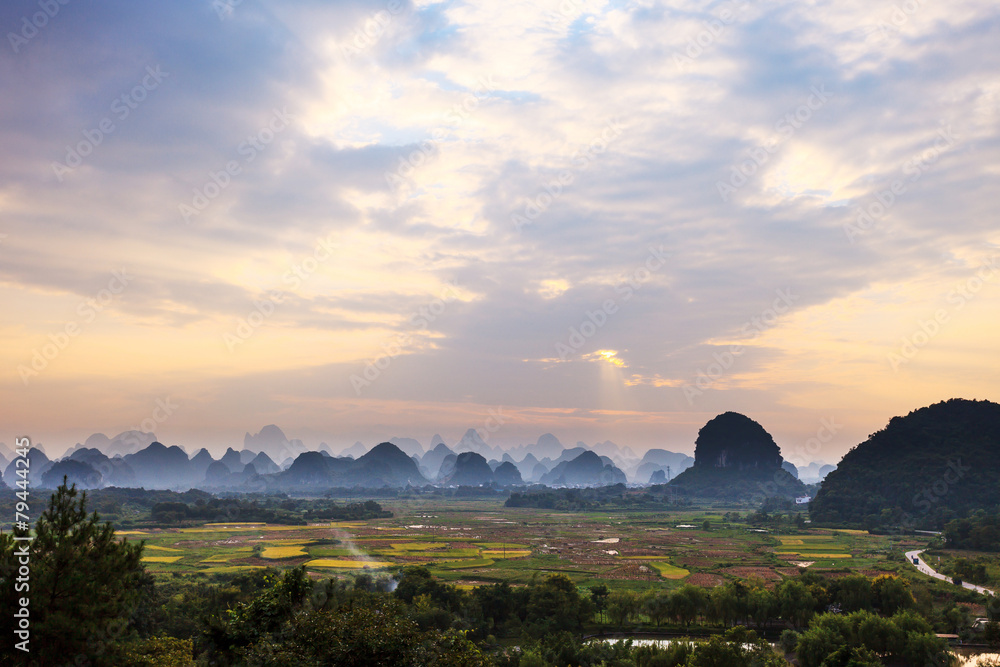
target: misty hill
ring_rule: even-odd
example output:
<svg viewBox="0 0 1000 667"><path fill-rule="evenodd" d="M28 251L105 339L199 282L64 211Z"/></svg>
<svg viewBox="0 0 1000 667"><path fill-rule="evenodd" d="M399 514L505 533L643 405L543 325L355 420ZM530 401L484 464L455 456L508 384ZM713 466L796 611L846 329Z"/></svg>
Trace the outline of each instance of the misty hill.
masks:
<svg viewBox="0 0 1000 667"><path fill-rule="evenodd" d="M543 477L549 473L549 470L543 463L539 462L534 467L530 475L526 477L527 481L536 482L540 481Z"/></svg>
<svg viewBox="0 0 1000 667"><path fill-rule="evenodd" d="M411 457L415 456L418 458L422 457L425 451L419 441L413 438L403 437L394 437L389 439L389 442L397 446L402 451Z"/></svg>
<svg viewBox="0 0 1000 667"><path fill-rule="evenodd" d="M577 457L569 461L562 461L540 479L541 484L563 486L605 486L619 483L623 484L627 481L624 472L603 460L594 452L586 450Z"/></svg>
<svg viewBox="0 0 1000 667"><path fill-rule="evenodd" d="M352 445L341 452L341 457L359 458L369 450L359 440Z"/></svg>
<svg viewBox="0 0 1000 667"><path fill-rule="evenodd" d="M535 477L534 472L535 468L539 463L538 459L531 453L527 453L525 457L519 462L514 462L524 480L531 480L538 479L540 476ZM548 472L547 467L544 472Z"/></svg>
<svg viewBox="0 0 1000 667"><path fill-rule="evenodd" d="M474 452L479 454L486 458L497 458L501 455L501 451L497 448L492 447L485 442L476 429L469 428L458 443L452 448L456 453L469 452Z"/></svg>
<svg viewBox="0 0 1000 667"><path fill-rule="evenodd" d="M263 427L259 433L252 435L248 432L244 435L244 450L249 450L253 452L266 452L272 461L282 461L289 457L294 457L308 450L300 440L296 439L289 440L281 429L274 424Z"/></svg>
<svg viewBox="0 0 1000 667"><path fill-rule="evenodd" d="M1000 404L988 401L951 399L891 419L888 425L848 452L834 470L828 474L810 506L810 514L815 521L863 523L869 527L890 523L919 528L940 527L951 518L963 517L975 509L1000 505Z"/></svg>
<svg viewBox="0 0 1000 667"><path fill-rule="evenodd" d="M451 475L440 480L441 484L453 486L479 486L494 483L494 472L484 457L476 452L461 452L456 458L454 469Z"/></svg>
<svg viewBox="0 0 1000 667"><path fill-rule="evenodd" d="M494 472L494 478L497 485L502 486L515 486L523 484L523 480L519 470L511 461L504 461Z"/></svg>
<svg viewBox="0 0 1000 667"><path fill-rule="evenodd" d="M136 484L144 488L190 488L197 480L193 479L193 467L186 453L178 446L167 447L159 442L153 442L147 447L135 453L125 456L124 460L134 472Z"/></svg>
<svg viewBox="0 0 1000 667"><path fill-rule="evenodd" d="M51 467L52 463L43 451L36 447L31 447L27 453L28 465L25 477L29 482L30 486L41 486L43 476L46 471ZM15 488L16 482L23 478L17 474L17 469L24 469L23 467L19 468L17 458L12 457L5 470L3 475L5 483L11 488Z"/></svg>
<svg viewBox="0 0 1000 667"><path fill-rule="evenodd" d="M220 460L221 463L227 467L229 471L234 473L242 471L245 464L241 459L240 453L230 447L227 450Z"/></svg>
<svg viewBox="0 0 1000 667"><path fill-rule="evenodd" d="M88 463L79 460L69 459L64 459L54 463L41 477L42 487L53 489L63 483L64 476L68 485L76 484L78 488L85 489L101 488L103 479L101 473Z"/></svg>
<svg viewBox="0 0 1000 667"><path fill-rule="evenodd" d="M264 452L260 452L247 464L253 466L256 473L263 475L276 473L280 471L280 467Z"/></svg>
<svg viewBox="0 0 1000 667"><path fill-rule="evenodd" d="M198 480L204 479L206 472L209 467L215 460L205 448L201 448L191 459L192 478Z"/></svg>
<svg viewBox="0 0 1000 667"><path fill-rule="evenodd" d="M807 466L799 468L799 477L804 483L811 484L819 483L831 472L836 469L836 466L814 461L809 463Z"/></svg>
<svg viewBox="0 0 1000 667"><path fill-rule="evenodd" d="M101 475L100 486L133 487L137 485L134 471L121 457L110 458L98 449L94 448L81 447L73 452L66 460L80 461L89 465ZM92 486L84 488L98 488Z"/></svg>
<svg viewBox="0 0 1000 667"><path fill-rule="evenodd" d="M345 486L367 486L379 488L386 486L404 487L408 485L422 485L428 481L422 476L413 460L393 444L385 442L378 445L366 454L355 461L344 471L344 482L352 481L352 484L341 484Z"/></svg>
<svg viewBox="0 0 1000 667"><path fill-rule="evenodd" d="M782 467L783 460L778 447L771 436L759 423L739 413L727 412L712 419L699 431L695 448L695 464L670 481L670 486L686 494L698 497L736 499L762 498L771 496L796 497L806 494L805 486Z"/></svg>
<svg viewBox="0 0 1000 667"><path fill-rule="evenodd" d="M287 470L276 475L261 477L269 488L324 487L364 487L368 488L403 487L410 485L424 485L427 481L420 473L415 462L392 443L385 442L378 445L358 459L329 457L319 452L305 452L299 455Z"/></svg>
<svg viewBox="0 0 1000 667"><path fill-rule="evenodd" d="M425 469L432 479L437 479L443 462L446 456L456 454L442 442L437 444L434 448L424 454L421 460L421 466Z"/></svg>
<svg viewBox="0 0 1000 667"><path fill-rule="evenodd" d="M632 481L636 483L653 483L650 477L658 471L662 471L665 479L669 467L669 479L675 477L688 468L694 465L695 459L687 454L673 452L662 449L655 448L647 451L635 469L631 477Z"/></svg>

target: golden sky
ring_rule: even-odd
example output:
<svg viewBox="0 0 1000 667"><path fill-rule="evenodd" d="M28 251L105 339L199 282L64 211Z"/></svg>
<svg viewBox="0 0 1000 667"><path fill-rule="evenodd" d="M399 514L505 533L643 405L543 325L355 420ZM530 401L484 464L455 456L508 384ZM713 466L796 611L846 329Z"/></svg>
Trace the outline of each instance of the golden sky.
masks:
<svg viewBox="0 0 1000 667"><path fill-rule="evenodd" d="M490 442L516 446L551 431L566 445L612 440L640 452L652 446L691 452L698 428L716 414L733 409L759 421L788 453L833 419L838 431L814 458L832 462L892 417L950 397L1000 399L1000 233L997 221L1000 55L994 46L1000 8L983 2L922 3L907 14L890 1L717 3L564 1L447 3L217 2L202 0L151 8L127 3L69 4L35 32L17 33L27 6L11 2L0 10L8 41L0 51L0 342L0 442L27 434L56 454L98 431L111 435L146 423L164 443L224 450L271 422L310 445L374 444L393 436L458 438L499 411L505 417Z"/></svg>

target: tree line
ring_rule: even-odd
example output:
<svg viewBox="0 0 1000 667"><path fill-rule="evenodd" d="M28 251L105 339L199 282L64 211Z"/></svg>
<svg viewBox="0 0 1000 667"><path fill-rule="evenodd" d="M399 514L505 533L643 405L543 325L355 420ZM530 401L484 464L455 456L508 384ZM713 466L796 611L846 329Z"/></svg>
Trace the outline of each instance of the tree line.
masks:
<svg viewBox="0 0 1000 667"><path fill-rule="evenodd" d="M142 564L142 544L117 538L112 527L87 510L87 495L62 485L38 521L29 547L31 652L26 654L12 648L18 621L9 613L0 617L3 665L96 665L163 667L198 665L394 665L532 667L579 665L729 667L786 665L784 657L759 638L757 631L786 627L785 648L796 651L804 667L880 664L865 662L870 655L898 658L914 665L936 664L946 647L919 613L907 582L894 576L829 579L808 572L770 588L760 578L732 581L709 590L691 585L639 594L597 586L582 589L563 573L539 574L526 586L514 586L501 582L464 590L436 579L426 567L408 566L391 575L364 573L350 579L311 580L302 567L282 573L269 569L205 578L174 577L156 582ZM672 623L682 632L712 631L712 638L663 646L638 646L582 640L585 632L623 627L628 621L653 625ZM0 609L16 609L19 541L26 531L0 535ZM844 662L832 663L819 655L840 655Z"/></svg>

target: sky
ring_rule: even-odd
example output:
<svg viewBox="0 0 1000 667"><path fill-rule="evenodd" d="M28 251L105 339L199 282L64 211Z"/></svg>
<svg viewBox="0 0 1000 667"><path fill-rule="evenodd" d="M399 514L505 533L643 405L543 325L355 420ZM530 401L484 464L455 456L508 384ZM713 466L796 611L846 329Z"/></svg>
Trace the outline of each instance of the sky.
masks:
<svg viewBox="0 0 1000 667"><path fill-rule="evenodd" d="M27 435L56 453L96 432L153 431L163 443L222 450L272 422L308 446L373 444L397 435L454 442L470 427L492 444L512 447L552 431L566 446L610 440L640 453L651 446L691 453L699 427L721 411L736 410L762 423L790 459L835 461L894 416L952 397L1000 400L1000 229L996 215L1000 187L1000 5L986 1L606 2L599 0L464 3L210 0L9 3L0 5L0 397L0 442Z"/></svg>

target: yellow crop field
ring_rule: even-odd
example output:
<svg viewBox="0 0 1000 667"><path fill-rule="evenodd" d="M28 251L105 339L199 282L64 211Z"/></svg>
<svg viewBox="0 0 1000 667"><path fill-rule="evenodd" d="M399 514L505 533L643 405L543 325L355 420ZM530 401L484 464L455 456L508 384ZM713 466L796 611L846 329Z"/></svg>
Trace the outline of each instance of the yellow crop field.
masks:
<svg viewBox="0 0 1000 667"><path fill-rule="evenodd" d="M783 546L800 546L804 545L804 541L800 538L796 538L780 536L779 535L778 539Z"/></svg>
<svg viewBox="0 0 1000 667"><path fill-rule="evenodd" d="M182 556L146 556L142 558L142 562L163 563L173 563L181 559Z"/></svg>
<svg viewBox="0 0 1000 667"><path fill-rule="evenodd" d="M267 559L279 559L299 557L303 557L307 555L303 550L303 546L277 546L275 547L269 547L263 550L261 557Z"/></svg>
<svg viewBox="0 0 1000 667"><path fill-rule="evenodd" d="M510 549L504 550L497 549L495 550L483 550L482 553L483 557L488 558L521 558L531 556L531 550L514 550Z"/></svg>
<svg viewBox="0 0 1000 667"><path fill-rule="evenodd" d="M155 545L149 545L145 545L145 549L161 551L176 552L181 552L184 550L174 548L166 547Z"/></svg>
<svg viewBox="0 0 1000 667"><path fill-rule="evenodd" d="M118 536L146 535L150 534L146 531L136 530L126 530L124 531L120 530L116 530L115 533Z"/></svg>
<svg viewBox="0 0 1000 667"><path fill-rule="evenodd" d="M650 561L650 565L660 573L664 578L676 580L677 579L683 579L689 575L689 571L662 561L654 561Z"/></svg>
<svg viewBox="0 0 1000 667"><path fill-rule="evenodd" d="M852 554L830 554L806 552L805 553L799 552L776 552L776 555L781 556L789 556L807 558L846 559L852 558Z"/></svg>
<svg viewBox="0 0 1000 667"><path fill-rule="evenodd" d="M362 569L369 568L374 569L392 566L394 563L386 561L371 561L340 559L315 559L306 563L305 566L351 569Z"/></svg>

